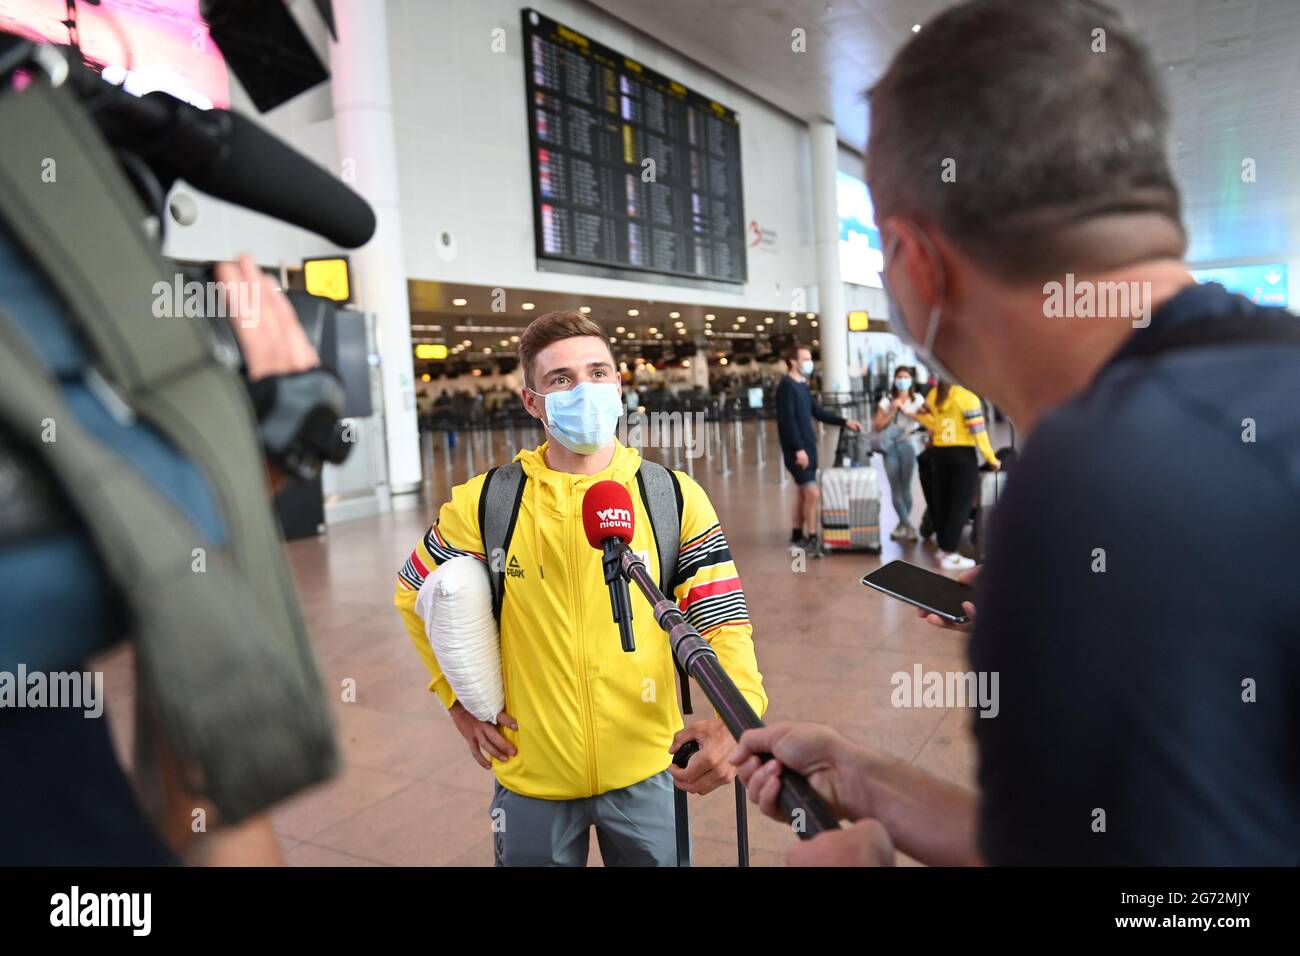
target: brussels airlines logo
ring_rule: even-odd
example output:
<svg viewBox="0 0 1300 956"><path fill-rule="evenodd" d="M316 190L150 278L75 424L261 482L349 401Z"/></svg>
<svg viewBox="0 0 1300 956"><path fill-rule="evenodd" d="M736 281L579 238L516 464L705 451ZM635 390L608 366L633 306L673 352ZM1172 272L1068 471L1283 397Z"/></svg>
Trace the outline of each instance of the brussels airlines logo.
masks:
<svg viewBox="0 0 1300 956"><path fill-rule="evenodd" d="M632 519L630 511L625 508L611 507L597 510L596 514L599 521L601 530L624 529L630 529L632 525Z"/></svg>

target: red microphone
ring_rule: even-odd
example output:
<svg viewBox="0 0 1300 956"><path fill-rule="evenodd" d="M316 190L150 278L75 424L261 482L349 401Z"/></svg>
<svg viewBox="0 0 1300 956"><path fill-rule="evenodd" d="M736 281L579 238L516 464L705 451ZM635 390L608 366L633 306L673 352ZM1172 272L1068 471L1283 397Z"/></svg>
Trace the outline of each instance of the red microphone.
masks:
<svg viewBox="0 0 1300 956"><path fill-rule="evenodd" d="M614 538L630 545L633 539L634 527L634 518L630 494L624 485L612 480L604 480L591 486L585 494L582 507L584 529L587 539L594 549L602 549L608 539Z"/></svg>
<svg viewBox="0 0 1300 956"><path fill-rule="evenodd" d="M635 650L632 622L632 612L627 582L621 573L620 554L632 543L634 531L634 514L631 497L626 487L616 481L604 480L594 484L585 492L582 508L584 530L588 541L592 547L603 551L603 567L605 580L609 587L614 622L618 624L623 650L629 652Z"/></svg>

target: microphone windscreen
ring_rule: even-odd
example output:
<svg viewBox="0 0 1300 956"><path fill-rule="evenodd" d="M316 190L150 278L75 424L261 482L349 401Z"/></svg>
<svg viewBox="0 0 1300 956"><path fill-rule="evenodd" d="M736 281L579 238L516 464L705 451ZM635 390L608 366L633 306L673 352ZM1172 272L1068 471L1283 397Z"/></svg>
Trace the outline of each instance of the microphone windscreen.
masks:
<svg viewBox="0 0 1300 956"><path fill-rule="evenodd" d="M616 481L606 480L592 485L585 494L582 509L584 529L587 539L593 548L602 549L605 540L614 536L631 545L634 529L634 515L631 497L626 487Z"/></svg>
<svg viewBox="0 0 1300 956"><path fill-rule="evenodd" d="M369 203L341 181L252 120L230 111L229 154L203 173L183 177L195 187L229 201L264 213L309 230L347 248L356 248L366 244L375 233L376 217Z"/></svg>

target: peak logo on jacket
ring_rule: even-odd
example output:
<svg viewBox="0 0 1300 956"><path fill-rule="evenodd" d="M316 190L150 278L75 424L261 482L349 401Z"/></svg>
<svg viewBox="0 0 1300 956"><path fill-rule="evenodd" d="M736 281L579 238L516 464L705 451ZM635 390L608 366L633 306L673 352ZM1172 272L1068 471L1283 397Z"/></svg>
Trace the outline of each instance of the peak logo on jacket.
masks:
<svg viewBox="0 0 1300 956"><path fill-rule="evenodd" d="M506 569L507 577L523 579L526 571L522 568L516 555L511 557Z"/></svg>

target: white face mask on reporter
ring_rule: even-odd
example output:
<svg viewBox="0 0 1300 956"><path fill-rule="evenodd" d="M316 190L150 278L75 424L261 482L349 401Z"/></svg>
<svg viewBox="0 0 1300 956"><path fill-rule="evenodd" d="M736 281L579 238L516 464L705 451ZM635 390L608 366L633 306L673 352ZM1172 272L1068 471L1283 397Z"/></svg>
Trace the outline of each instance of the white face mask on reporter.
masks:
<svg viewBox="0 0 1300 956"><path fill-rule="evenodd" d="M919 342L910 331L900 305L892 293L885 275L898 245L897 235L891 236L883 256L882 283L887 300L889 324L892 332L906 345L914 351L920 363L941 379L959 385L964 383L932 352L937 335L944 297L946 293L946 280L942 270L942 265L929 241L916 229L918 239L932 254L939 270L938 299L929 313L924 342Z"/></svg>

